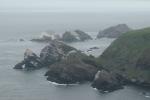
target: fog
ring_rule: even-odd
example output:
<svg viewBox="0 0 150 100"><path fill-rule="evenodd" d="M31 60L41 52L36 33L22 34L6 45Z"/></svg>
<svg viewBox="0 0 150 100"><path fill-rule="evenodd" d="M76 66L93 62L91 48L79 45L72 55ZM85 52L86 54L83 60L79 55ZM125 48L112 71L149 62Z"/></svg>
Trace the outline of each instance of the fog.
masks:
<svg viewBox="0 0 150 100"><path fill-rule="evenodd" d="M0 33L12 34L21 33L40 33L41 31L50 30L58 31L62 32L63 31L76 29L80 29L85 31L98 32L98 31L111 26L123 23L127 24L130 27L135 29L139 28L148 27L150 26L150 22L149 18L150 14L150 1L148 0L0 0L0 22L1 20L0 27ZM2 13L5 12L7 13ZM9 13L12 12L14 13ZM35 12L37 13L32 13Z"/></svg>
<svg viewBox="0 0 150 100"><path fill-rule="evenodd" d="M0 12L116 12L125 11L129 12L136 11L150 11L150 1L148 0L0 0Z"/></svg>

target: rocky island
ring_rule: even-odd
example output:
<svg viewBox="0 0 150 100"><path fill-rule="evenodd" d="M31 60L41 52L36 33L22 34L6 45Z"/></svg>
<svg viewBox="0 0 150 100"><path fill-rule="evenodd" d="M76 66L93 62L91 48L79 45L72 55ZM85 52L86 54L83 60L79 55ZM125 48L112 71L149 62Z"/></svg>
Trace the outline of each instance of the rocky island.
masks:
<svg viewBox="0 0 150 100"><path fill-rule="evenodd" d="M32 42L38 42L43 43L41 42L47 43L51 41L52 40L59 40L60 38L60 36L54 32L45 31L47 32L42 32L40 37L38 38L31 39Z"/></svg>
<svg viewBox="0 0 150 100"><path fill-rule="evenodd" d="M65 56L71 52L75 51L79 51L78 50L61 42L60 41L53 40L49 41L49 44L42 49L39 57L33 52L31 51L33 50L27 49L24 54L24 58L20 63L16 64L14 68L17 69L22 69L24 64L25 66L25 68L37 68L42 67L49 66L54 63L57 62L58 62L64 58Z"/></svg>
<svg viewBox="0 0 150 100"><path fill-rule="evenodd" d="M126 24L121 24L107 28L102 31L99 32L97 36L97 38L101 38L105 37L110 38L116 38L123 34L124 33L129 32L127 31L131 31L131 27L130 29Z"/></svg>
<svg viewBox="0 0 150 100"><path fill-rule="evenodd" d="M75 42L88 40L92 40L91 36L84 32L80 30L76 30L74 31L70 32L72 31L66 31L63 35L61 40L65 42Z"/></svg>
<svg viewBox="0 0 150 100"><path fill-rule="evenodd" d="M144 29L136 30L128 32L123 34L110 45L103 53L103 54L96 58L91 55L89 56L83 53L79 50L64 43L56 40L50 40L48 45L42 49L42 50L39 57L29 49L26 50L24 55L24 59L13 68L18 69L31 69L29 68L35 69L43 67L48 67L48 71L45 73L45 77L46 75L48 81L55 82L61 84L69 84L87 82L87 81L91 82L92 87L102 91L112 91L123 88L123 85L133 84L136 85L149 87L150 85L150 73L149 75L150 62L149 64L150 57L149 53L150 49L150 28L146 28ZM69 34L71 33L67 33L65 34Z"/></svg>
<svg viewBox="0 0 150 100"><path fill-rule="evenodd" d="M88 56L79 52L73 52L75 53L71 53L66 56L68 57L66 57L62 60L60 62L56 63L49 67L49 71L44 75L49 77L46 79L49 79L47 80L61 84L68 84L79 83L89 81L93 81L95 75L100 67L95 63L94 58L91 58Z"/></svg>
<svg viewBox="0 0 150 100"><path fill-rule="evenodd" d="M88 56L85 54L81 53L81 51L67 45L61 42L54 40L49 42L49 45L48 45L42 49L39 57L29 49L26 50L24 54L24 58L22 61L15 65L14 69L26 69L30 70L31 69L35 69L43 67L48 67L50 71L46 72L45 76L47 76L49 81L55 82L61 84L70 84L80 82L92 81L94 79L95 75L100 68L101 70L101 67L97 65L95 58L92 56ZM25 67L22 66L26 65L25 66Z"/></svg>
<svg viewBox="0 0 150 100"><path fill-rule="evenodd" d="M67 31L62 34L62 36L59 35L55 33L43 32L40 38L31 39L31 41L36 42L43 42L47 43L51 41L51 40L55 40L65 42L70 42L68 43L72 42L76 42L88 40L92 40L92 37L86 33L80 30L77 30L73 31Z"/></svg>

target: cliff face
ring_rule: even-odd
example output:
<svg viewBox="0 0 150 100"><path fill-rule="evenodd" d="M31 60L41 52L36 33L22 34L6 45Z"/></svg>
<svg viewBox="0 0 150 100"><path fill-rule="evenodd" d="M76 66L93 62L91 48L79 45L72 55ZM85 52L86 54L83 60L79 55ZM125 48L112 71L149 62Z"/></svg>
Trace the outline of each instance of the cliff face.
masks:
<svg viewBox="0 0 150 100"><path fill-rule="evenodd" d="M93 81L95 75L100 67L97 66L93 57L92 59L91 57L79 52L73 52L75 53L71 53L67 55L64 59L54 64L49 67L49 71L44 75L47 76L47 80L61 84L70 84L79 82L80 84L80 82Z"/></svg>
<svg viewBox="0 0 150 100"><path fill-rule="evenodd" d="M110 38L116 38L123 34L124 33L125 33L131 30L126 24L121 24L111 27L108 28L103 30L102 32L101 30L97 36L97 38L107 37Z"/></svg>
<svg viewBox="0 0 150 100"><path fill-rule="evenodd" d="M150 67L149 60L150 62L150 28L146 28L144 29L132 31L126 33L121 36L110 45L102 55L98 58L98 62L105 68L114 72L120 73L121 74L128 79L138 84L142 84L146 85L150 83L150 70L148 70Z"/></svg>

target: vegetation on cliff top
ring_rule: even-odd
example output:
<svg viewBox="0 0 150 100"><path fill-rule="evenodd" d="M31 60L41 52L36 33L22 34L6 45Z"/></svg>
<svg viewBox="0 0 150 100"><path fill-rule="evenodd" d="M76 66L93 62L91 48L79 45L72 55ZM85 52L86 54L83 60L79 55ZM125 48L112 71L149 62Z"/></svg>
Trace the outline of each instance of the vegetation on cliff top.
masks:
<svg viewBox="0 0 150 100"><path fill-rule="evenodd" d="M136 30L125 33L112 43L104 52L98 59L99 63L105 68L112 71L119 73L120 73L130 79L134 79L146 81L146 82L150 83L150 66L145 69L143 69L144 65L142 67L142 63L146 61L150 61L149 57L143 57L143 55L149 55L150 57L150 28L146 28L144 29ZM141 61L140 65L138 65L140 61Z"/></svg>

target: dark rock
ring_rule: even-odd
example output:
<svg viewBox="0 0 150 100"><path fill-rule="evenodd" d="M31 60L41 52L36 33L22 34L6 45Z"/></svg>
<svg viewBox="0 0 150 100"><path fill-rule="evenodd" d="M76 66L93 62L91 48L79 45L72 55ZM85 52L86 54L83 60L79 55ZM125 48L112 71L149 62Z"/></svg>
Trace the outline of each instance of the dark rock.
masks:
<svg viewBox="0 0 150 100"><path fill-rule="evenodd" d="M146 92L142 92L143 96L144 95L148 94Z"/></svg>
<svg viewBox="0 0 150 100"><path fill-rule="evenodd" d="M31 41L36 42L42 42L47 43L53 40L60 40L60 36L54 33L46 32L44 32L42 33L40 38L31 39Z"/></svg>
<svg viewBox="0 0 150 100"><path fill-rule="evenodd" d="M24 65L25 67L24 68L27 69L32 69L40 67L41 64L40 59L38 56L29 49L27 49L24 54L24 60L19 63L15 65L14 69L23 69L23 67Z"/></svg>
<svg viewBox="0 0 150 100"><path fill-rule="evenodd" d="M97 36L97 38L107 37L110 38L116 38L123 34L124 33L125 33L131 30L126 24L121 24L114 26L103 30L102 32L101 30Z"/></svg>
<svg viewBox="0 0 150 100"><path fill-rule="evenodd" d="M61 41L66 42L75 42L80 41L91 40L92 39L91 36L84 32L80 30L76 30L72 32L70 31L66 31L62 36L61 38L58 34L47 32L43 32L41 37L39 38L31 39L31 41L36 42L42 42L47 43L53 40Z"/></svg>
<svg viewBox="0 0 150 100"><path fill-rule="evenodd" d="M26 41L23 39L19 39L19 41L24 42L22 41Z"/></svg>
<svg viewBox="0 0 150 100"><path fill-rule="evenodd" d="M88 49L87 52L90 52L94 50L99 49L98 47L92 47Z"/></svg>
<svg viewBox="0 0 150 100"><path fill-rule="evenodd" d="M23 65L26 63L23 61L15 65L14 69L23 69Z"/></svg>
<svg viewBox="0 0 150 100"><path fill-rule="evenodd" d="M96 49L100 49L97 47L92 47L90 48L91 50Z"/></svg>
<svg viewBox="0 0 150 100"><path fill-rule="evenodd" d="M44 42L47 43L52 40L52 39L48 37L46 38L41 38L35 39L31 39L31 41L36 42L42 42L40 43Z"/></svg>
<svg viewBox="0 0 150 100"><path fill-rule="evenodd" d="M50 70L44 75L48 76L47 80L61 84L70 84L80 82L91 81L93 80L95 75L98 70L98 67L94 65L97 65L95 64L94 64L92 60L90 61L93 63L86 63L86 60L84 59L89 59L87 58L89 57L84 54L77 52L75 53L70 53L66 58L61 61L50 66Z"/></svg>
<svg viewBox="0 0 150 100"><path fill-rule="evenodd" d="M27 49L24 54L24 60L15 65L14 69L23 69L23 66L25 66L24 68L30 69L33 68L31 69L38 68L48 66L57 62L61 61L64 57L68 55L69 53L78 51L78 50L63 43L55 40L51 40L50 42L49 40L49 45L43 48L40 54L40 57L38 57L35 53L34 54L31 50Z"/></svg>
<svg viewBox="0 0 150 100"><path fill-rule="evenodd" d="M95 78L92 84L93 89L94 88L97 88L98 90L107 91L114 91L114 90L122 88L122 85L120 77L121 79L121 77L116 75L116 74L111 73L104 70L101 70L100 72L99 70L95 76Z"/></svg>
<svg viewBox="0 0 150 100"><path fill-rule="evenodd" d="M72 34L70 31L66 31L63 35L61 40L65 42L75 42L79 41L77 37L73 35L77 33Z"/></svg>
<svg viewBox="0 0 150 100"><path fill-rule="evenodd" d="M79 36L81 41L90 40L92 40L92 37L86 33L80 30L75 30L75 31Z"/></svg>
<svg viewBox="0 0 150 100"><path fill-rule="evenodd" d="M78 51L76 49L61 42L57 41L51 41L50 40L49 45L42 49L41 53L40 54L40 59L43 64L47 66L48 64L48 66L63 59L68 53L74 51Z"/></svg>
<svg viewBox="0 0 150 100"><path fill-rule="evenodd" d="M88 50L87 51L87 52L91 52L93 50L90 49Z"/></svg>
<svg viewBox="0 0 150 100"><path fill-rule="evenodd" d="M65 42L75 42L80 41L91 40L92 39L91 36L90 36L86 33L80 30L76 30L72 32L70 31L66 31L63 35L61 40Z"/></svg>

